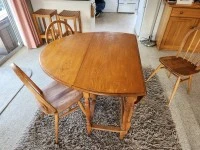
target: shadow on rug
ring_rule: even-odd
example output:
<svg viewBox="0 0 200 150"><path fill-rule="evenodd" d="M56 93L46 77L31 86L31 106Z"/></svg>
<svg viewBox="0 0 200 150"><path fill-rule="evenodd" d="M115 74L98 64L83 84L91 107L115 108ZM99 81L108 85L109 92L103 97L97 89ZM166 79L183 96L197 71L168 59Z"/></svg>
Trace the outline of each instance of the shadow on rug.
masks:
<svg viewBox="0 0 200 150"><path fill-rule="evenodd" d="M135 112L132 119L132 124L130 129L128 133L123 140L119 140L119 134L117 133L108 132L93 130L90 136L87 135L86 130L86 123L85 118L80 110L75 112L68 116L60 120L59 144L57 145L54 144L55 139L54 132L54 118L49 116L43 117L45 118L40 118L40 114L38 111L32 123L18 145L17 150L32 149L42 150L45 149L63 149L72 150L70 149L79 150L85 149L92 150L104 149L111 150L128 150L132 149L136 150L148 150L163 149L169 150L173 149L180 150L181 146L179 143L174 123L171 116L169 108L166 105L166 99L163 91L157 76L150 81L146 84L147 90L147 96L142 99L135 107ZM97 100L93 122L98 123L109 125L118 125L119 123L120 104L117 97L109 97L99 96ZM145 80L149 76L152 70L150 68L146 68L144 71Z"/></svg>
<svg viewBox="0 0 200 150"><path fill-rule="evenodd" d="M11 68L12 67L1 67L0 70L0 114L4 111L9 104L21 89L23 87L23 83L21 81L14 72ZM32 74L31 70L29 69L24 68L23 71L30 77Z"/></svg>

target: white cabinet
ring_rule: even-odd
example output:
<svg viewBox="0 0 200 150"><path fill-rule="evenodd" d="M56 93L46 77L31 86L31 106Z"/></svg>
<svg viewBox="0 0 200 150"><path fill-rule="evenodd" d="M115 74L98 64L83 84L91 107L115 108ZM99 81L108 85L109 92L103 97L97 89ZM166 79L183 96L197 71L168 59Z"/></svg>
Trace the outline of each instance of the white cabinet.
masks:
<svg viewBox="0 0 200 150"><path fill-rule="evenodd" d="M118 12L129 13L135 13L136 12L137 4L133 3L134 4L119 4L118 11Z"/></svg>
<svg viewBox="0 0 200 150"><path fill-rule="evenodd" d="M158 25L160 21L161 16L163 11L164 5L164 1L162 2L159 10L159 14L157 16L156 14L156 10L158 3L159 5L160 0L140 0L140 1L138 9L136 22L135 29L136 34L138 35L140 40L145 39L150 37L152 26L153 28L153 40L155 39L155 35L157 31ZM154 19L155 15L157 17L155 27L154 24Z"/></svg>
<svg viewBox="0 0 200 150"><path fill-rule="evenodd" d="M139 0L119 0L118 12L129 13L135 13L137 11L138 3Z"/></svg>
<svg viewBox="0 0 200 150"><path fill-rule="evenodd" d="M131 3L138 3L138 0L119 0L119 3L126 3L124 4Z"/></svg>
<svg viewBox="0 0 200 150"><path fill-rule="evenodd" d="M105 0L106 5L104 10L102 11L105 12L116 12L131 13L135 13L137 11L138 3L139 0L118 0L120 1L116 0Z"/></svg>
<svg viewBox="0 0 200 150"><path fill-rule="evenodd" d="M105 6L105 10L104 8L103 12L117 12L118 2L118 0L105 0L106 5Z"/></svg>

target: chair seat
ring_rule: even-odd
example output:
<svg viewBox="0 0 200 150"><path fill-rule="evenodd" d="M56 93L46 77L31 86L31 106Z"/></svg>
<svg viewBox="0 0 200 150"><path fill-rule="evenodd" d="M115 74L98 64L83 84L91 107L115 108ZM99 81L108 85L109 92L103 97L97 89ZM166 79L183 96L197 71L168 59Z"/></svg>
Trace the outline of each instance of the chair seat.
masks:
<svg viewBox="0 0 200 150"><path fill-rule="evenodd" d="M73 11L67 10L63 10L59 15L59 16L70 17L79 17L80 15L80 11Z"/></svg>
<svg viewBox="0 0 200 150"><path fill-rule="evenodd" d="M51 105L57 109L58 113L63 111L67 109L67 108L73 104L77 103L82 97L82 92L80 92L78 91L63 85L55 81L54 81L42 90L43 92L44 97Z"/></svg>
<svg viewBox="0 0 200 150"><path fill-rule="evenodd" d="M181 58L183 57L169 56L165 56L167 57L162 57L158 60L165 66L165 68L169 70L174 74L180 76L188 76L196 73L200 71L196 70L196 66L190 62L185 59Z"/></svg>

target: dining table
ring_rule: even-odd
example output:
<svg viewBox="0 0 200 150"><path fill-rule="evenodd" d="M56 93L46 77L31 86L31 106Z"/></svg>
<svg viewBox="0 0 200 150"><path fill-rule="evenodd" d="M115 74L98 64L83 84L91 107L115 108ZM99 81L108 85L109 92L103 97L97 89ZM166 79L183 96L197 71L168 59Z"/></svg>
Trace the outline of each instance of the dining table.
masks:
<svg viewBox="0 0 200 150"><path fill-rule="evenodd" d="M120 139L124 138L131 126L131 119L133 115L135 104L141 100L146 94L146 90L138 46L135 34L107 32L88 32L64 37L53 42L45 46L40 55L40 64L45 73L62 84L72 88L83 92L85 112L86 112L86 123L87 133L91 134L92 130L99 130L117 132L120 134ZM121 109L120 122L120 126L109 126L91 123L94 113L94 109L97 95L112 96L121 97L121 105L119 109Z"/></svg>

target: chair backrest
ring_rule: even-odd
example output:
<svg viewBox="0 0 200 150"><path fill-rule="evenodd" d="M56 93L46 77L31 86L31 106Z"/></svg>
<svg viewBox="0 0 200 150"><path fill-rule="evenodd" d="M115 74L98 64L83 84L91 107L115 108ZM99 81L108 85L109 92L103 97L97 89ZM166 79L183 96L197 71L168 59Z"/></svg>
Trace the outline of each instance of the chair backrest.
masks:
<svg viewBox="0 0 200 150"><path fill-rule="evenodd" d="M51 22L47 28L45 34L45 38L47 43L50 43L50 41L55 41L53 40L59 39L65 36L67 36L71 34L74 34L74 32L70 26L69 24L68 24L64 21L60 20L56 20L56 21Z"/></svg>
<svg viewBox="0 0 200 150"><path fill-rule="evenodd" d="M47 114L51 113L55 113L57 110L50 104L44 99L43 93L41 89L24 73L16 64L12 63L11 66L14 71L16 74L28 89L33 93L43 112L47 113Z"/></svg>
<svg viewBox="0 0 200 150"><path fill-rule="evenodd" d="M195 65L197 69L199 69L200 63L200 27L196 27L196 28L190 30L186 35L183 40L176 56L179 57L181 57L185 59Z"/></svg>

